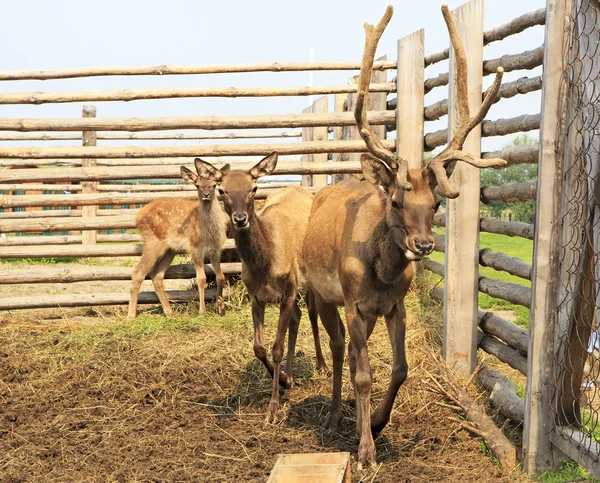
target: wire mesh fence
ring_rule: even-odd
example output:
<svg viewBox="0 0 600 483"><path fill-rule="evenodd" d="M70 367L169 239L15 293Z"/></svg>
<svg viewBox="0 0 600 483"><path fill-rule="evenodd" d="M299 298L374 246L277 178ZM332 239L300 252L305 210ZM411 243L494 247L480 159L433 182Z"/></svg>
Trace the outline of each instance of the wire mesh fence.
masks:
<svg viewBox="0 0 600 483"><path fill-rule="evenodd" d="M562 128L557 133L556 145L565 155L561 174L562 194L561 207L560 272L558 280L558 301L555 336L557 355L554 378L555 383L553 407L556 432L593 456L596 461L600 460L600 361L600 328L599 323L600 291L600 29L600 3L596 0L573 0L565 26L567 32L564 55L564 86L566 90L566 102L563 108Z"/></svg>

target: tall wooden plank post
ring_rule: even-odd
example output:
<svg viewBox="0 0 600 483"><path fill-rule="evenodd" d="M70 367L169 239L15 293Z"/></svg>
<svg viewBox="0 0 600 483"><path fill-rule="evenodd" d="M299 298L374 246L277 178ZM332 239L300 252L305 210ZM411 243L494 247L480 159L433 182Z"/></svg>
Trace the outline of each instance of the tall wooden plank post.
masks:
<svg viewBox="0 0 600 483"><path fill-rule="evenodd" d="M445 361L466 377L475 370L477 356L479 236L479 216L480 180L479 169L464 163L458 163L453 171L451 182L460 192L458 199L447 201L446 222L446 247L445 254L443 354ZM468 68L469 104L470 112L476 112L482 103L483 27L483 0L472 0L452 12L465 48ZM451 46L450 59L449 111L448 139L451 139L458 124L459 114L456 81L456 66L453 50ZM473 129L464 143L463 151L479 158L481 129Z"/></svg>
<svg viewBox="0 0 600 483"><path fill-rule="evenodd" d="M313 138L313 127L302 127L302 142L311 142ZM301 185L304 187L311 187L313 183L313 175L302 175L302 181ZM314 161L314 154L301 154L301 162L310 162ZM312 113L314 105L312 103L301 112L305 114Z"/></svg>
<svg viewBox="0 0 600 483"><path fill-rule="evenodd" d="M523 443L524 454L523 459L525 472L535 474L557 468L566 458L551 442L555 411L553 392L556 388L554 377L557 362L556 356L558 285L560 261L561 213L561 202L563 195L563 176L564 140L557 137L562 128L567 102L567 83L564 79L566 30L565 20L572 9L572 0L548 0L546 10L543 81L542 91L535 232L532 281L532 296L530 320L530 343L528 351L528 366Z"/></svg>
<svg viewBox="0 0 600 483"><path fill-rule="evenodd" d="M408 161L409 169L420 169L423 165L424 107L424 30L422 29L403 38L398 41L397 73L396 82L397 87L396 124L397 130L396 151L398 156ZM423 274L423 262L414 262L418 278Z"/></svg>
<svg viewBox="0 0 600 483"><path fill-rule="evenodd" d="M345 112L347 104L347 94L335 94L334 97L334 112ZM333 128L333 141L340 141L345 139L344 134L345 128L341 126L337 126ZM347 161L348 157L346 153L333 153L333 162L340 162ZM332 174L332 184L342 181L346 178L344 174Z"/></svg>
<svg viewBox="0 0 600 483"><path fill-rule="evenodd" d="M97 146L97 138L96 131L82 131L82 146ZM97 230L82 230L82 245L91 245L96 244L97 238ZM97 213L97 205L82 206L82 216L84 222L91 217L96 217ZM92 194L97 193L97 182L82 182L82 194ZM96 117L96 107L92 105L84 105L82 111L82 118L91 118ZM90 158L85 158L82 161L82 168L97 166L96 159Z"/></svg>
<svg viewBox="0 0 600 483"><path fill-rule="evenodd" d="M328 113L328 96L322 96L314 101L312 108L312 113ZM312 141L328 141L328 127L316 127L312 128ZM320 188L327 185L328 174L319 174L317 175L312 175L312 184L311 186ZM328 160L328 153L319 153L313 155L312 161L326 163Z"/></svg>

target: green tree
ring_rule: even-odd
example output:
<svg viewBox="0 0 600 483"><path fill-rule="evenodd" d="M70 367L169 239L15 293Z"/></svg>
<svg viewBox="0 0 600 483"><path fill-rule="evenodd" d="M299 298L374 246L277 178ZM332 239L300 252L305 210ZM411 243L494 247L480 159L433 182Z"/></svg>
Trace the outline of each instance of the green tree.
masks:
<svg viewBox="0 0 600 483"><path fill-rule="evenodd" d="M537 177L537 165L521 164L502 169L485 169L481 171L481 186L497 186L514 183L518 183L535 180ZM494 218L499 218L502 212L509 209L513 215L513 219L528 223L533 223L535 215L535 201L526 201L524 202L498 202L487 205L482 205L482 216L490 216ZM537 144L538 140L526 133L524 133L515 137L512 141L503 146L503 150L515 146Z"/></svg>

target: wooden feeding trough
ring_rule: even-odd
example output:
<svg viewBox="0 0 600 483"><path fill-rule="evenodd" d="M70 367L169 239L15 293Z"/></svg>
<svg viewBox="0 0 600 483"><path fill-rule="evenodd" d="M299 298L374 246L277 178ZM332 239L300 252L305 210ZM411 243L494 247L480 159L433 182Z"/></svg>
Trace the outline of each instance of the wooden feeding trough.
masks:
<svg viewBox="0 0 600 483"><path fill-rule="evenodd" d="M311 482L328 483L350 483L351 479L350 470L350 454L347 452L339 453L322 453L300 454L284 454L279 456L269 478L267 483L307 483Z"/></svg>

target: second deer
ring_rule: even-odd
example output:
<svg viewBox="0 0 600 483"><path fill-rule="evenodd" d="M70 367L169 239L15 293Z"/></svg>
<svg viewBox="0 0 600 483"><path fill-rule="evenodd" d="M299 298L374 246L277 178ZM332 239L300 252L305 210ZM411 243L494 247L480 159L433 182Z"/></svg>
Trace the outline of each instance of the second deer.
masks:
<svg viewBox="0 0 600 483"><path fill-rule="evenodd" d="M199 298L199 312L202 316L206 312L204 296L207 283L203 260L208 257L216 276L217 288L217 312L224 316L225 310L222 297L223 285L225 278L220 266L221 255L227 236L228 218L220 206L215 195L216 182L201 178L182 165L181 170L182 177L196 186L198 191L198 200L189 200L173 198L164 198L153 201L141 209L136 218L136 225L140 231L143 241L143 249L141 257L133 272L128 314L127 319L134 319L137 314L137 298L143 280L149 274L165 314L169 317L174 314L165 292L163 282L165 274L177 252L184 251L190 255L196 270ZM196 170L202 161L196 157ZM228 165L224 169L230 169Z"/></svg>

